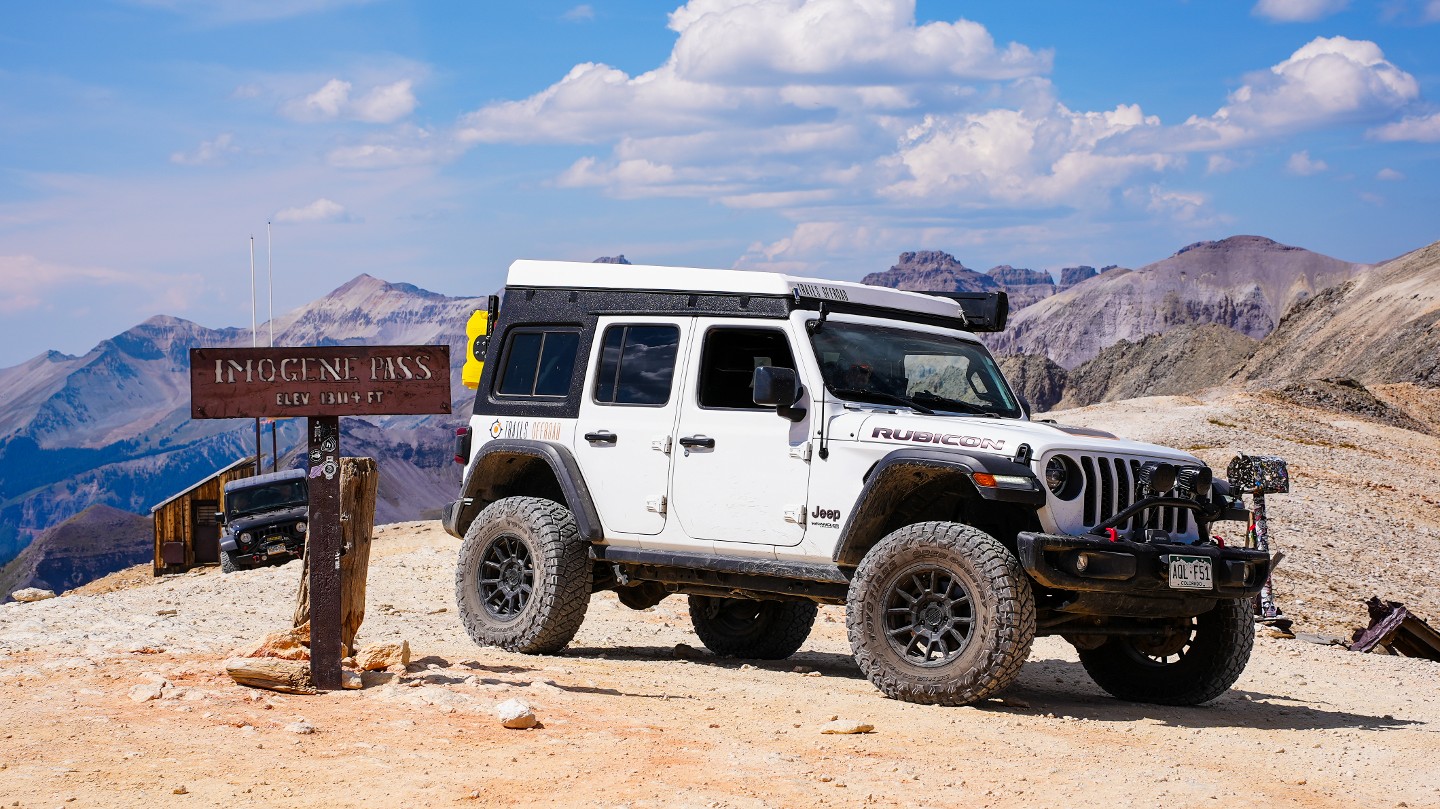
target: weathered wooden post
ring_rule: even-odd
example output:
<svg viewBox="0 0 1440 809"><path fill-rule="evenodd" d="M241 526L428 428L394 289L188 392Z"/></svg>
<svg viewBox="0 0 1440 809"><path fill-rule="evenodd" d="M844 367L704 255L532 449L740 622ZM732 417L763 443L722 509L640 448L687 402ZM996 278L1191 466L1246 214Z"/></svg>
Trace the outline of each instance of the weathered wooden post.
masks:
<svg viewBox="0 0 1440 809"><path fill-rule="evenodd" d="M373 458L342 457L340 463L339 481L342 549L340 575L342 592L341 603L342 640L346 650L354 651L354 642L364 618L367 573L379 479L377 464ZM308 552L304 559L305 574L302 578L292 625L299 628L310 619L310 602L308 580L310 558Z"/></svg>
<svg viewBox="0 0 1440 809"><path fill-rule="evenodd" d="M447 414L451 412L449 346L418 346L281 347L238 349L191 349L192 418L308 417L310 482L307 548L312 681L317 689L341 688L342 610L340 492L340 416Z"/></svg>

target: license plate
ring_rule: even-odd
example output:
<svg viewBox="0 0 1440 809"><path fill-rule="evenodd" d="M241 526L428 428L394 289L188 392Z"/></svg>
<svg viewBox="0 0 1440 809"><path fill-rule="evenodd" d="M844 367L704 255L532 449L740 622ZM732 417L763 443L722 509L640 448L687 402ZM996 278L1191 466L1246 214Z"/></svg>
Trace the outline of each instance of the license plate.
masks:
<svg viewBox="0 0 1440 809"><path fill-rule="evenodd" d="M1171 555L1169 565L1169 585L1171 589L1213 590L1213 573L1211 561L1208 557L1203 557Z"/></svg>
<svg viewBox="0 0 1440 809"><path fill-rule="evenodd" d="M268 545L265 549L266 554L270 556L283 555L289 552L283 543L278 542L273 544ZM1172 583L1173 581L1173 571L1172 573Z"/></svg>

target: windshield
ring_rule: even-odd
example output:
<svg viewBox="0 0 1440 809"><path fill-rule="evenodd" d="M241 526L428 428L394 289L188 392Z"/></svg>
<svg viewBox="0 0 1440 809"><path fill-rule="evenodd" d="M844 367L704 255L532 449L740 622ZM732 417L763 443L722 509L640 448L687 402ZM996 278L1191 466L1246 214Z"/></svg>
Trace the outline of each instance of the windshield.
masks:
<svg viewBox="0 0 1440 809"><path fill-rule="evenodd" d="M903 405L919 411L1019 417L1023 413L991 356L982 346L959 337L829 320L810 337L827 389L840 398L861 402Z"/></svg>
<svg viewBox="0 0 1440 809"><path fill-rule="evenodd" d="M228 513L234 516L308 506L308 494L305 480L296 479L253 488L237 489L226 493Z"/></svg>

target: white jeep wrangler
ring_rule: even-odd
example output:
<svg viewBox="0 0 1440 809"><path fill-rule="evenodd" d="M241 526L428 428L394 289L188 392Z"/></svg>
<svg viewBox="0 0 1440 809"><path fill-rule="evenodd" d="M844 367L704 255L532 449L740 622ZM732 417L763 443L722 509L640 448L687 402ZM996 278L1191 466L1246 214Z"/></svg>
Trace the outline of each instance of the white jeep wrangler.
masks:
<svg viewBox="0 0 1440 809"><path fill-rule="evenodd" d="M849 640L859 668L888 696L919 703L965 704L989 697L1015 681L1036 635L1061 635L1077 647L1082 664L1101 687L1121 699L1194 705L1224 693L1245 667L1254 640L1251 603L1270 572L1267 552L1215 542L1209 523L1249 516L1225 484L1192 454L1030 418L974 332L1004 328L1005 294L929 294L755 272L517 260L473 350L467 377L479 380L473 418L457 439L456 460L467 464L459 499L444 509L445 530L462 538L455 589L461 619L475 642L525 653L556 653L576 635L592 592L615 590L623 604L643 610L673 593L685 593L697 636L717 655L785 659L803 645L821 604L845 604Z"/></svg>

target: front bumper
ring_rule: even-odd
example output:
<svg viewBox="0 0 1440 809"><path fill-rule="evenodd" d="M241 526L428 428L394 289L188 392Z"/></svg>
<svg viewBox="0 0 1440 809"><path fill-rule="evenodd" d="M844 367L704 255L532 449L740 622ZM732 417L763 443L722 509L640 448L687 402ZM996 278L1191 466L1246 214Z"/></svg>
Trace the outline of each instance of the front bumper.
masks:
<svg viewBox="0 0 1440 809"><path fill-rule="evenodd" d="M1253 549L1164 543L1136 543L1123 540L1113 542L1100 537L1021 532L1016 539L1021 564L1038 584L1055 590L1108 593L1157 597L1171 596L1189 598L1234 599L1251 598L1260 591L1269 574L1271 562L1268 552ZM1170 554L1191 557L1208 557L1211 561L1214 588L1208 590L1172 589L1169 582ZM1086 563L1083 572L1078 561L1083 554Z"/></svg>

